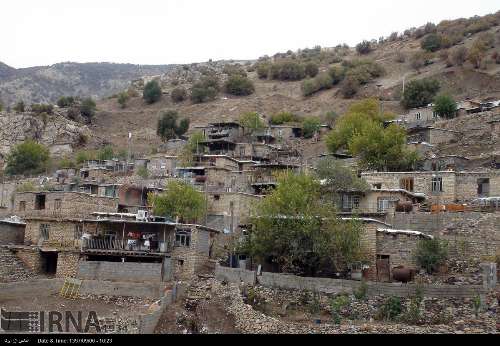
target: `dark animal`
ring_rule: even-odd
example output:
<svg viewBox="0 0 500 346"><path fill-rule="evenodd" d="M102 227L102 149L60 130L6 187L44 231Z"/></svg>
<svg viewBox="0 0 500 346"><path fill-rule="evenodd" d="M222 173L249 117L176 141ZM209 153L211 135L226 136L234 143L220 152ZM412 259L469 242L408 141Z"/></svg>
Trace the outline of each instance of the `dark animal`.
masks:
<svg viewBox="0 0 500 346"><path fill-rule="evenodd" d="M392 269L392 276L394 280L398 282L407 283L413 281L416 271L415 269L409 268L403 266L399 266Z"/></svg>

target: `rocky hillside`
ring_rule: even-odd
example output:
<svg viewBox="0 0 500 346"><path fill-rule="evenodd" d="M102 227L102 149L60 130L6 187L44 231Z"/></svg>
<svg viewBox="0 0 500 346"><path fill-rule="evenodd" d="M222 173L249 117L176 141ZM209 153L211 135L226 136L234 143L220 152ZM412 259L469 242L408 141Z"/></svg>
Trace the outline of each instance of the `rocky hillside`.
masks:
<svg viewBox="0 0 500 346"><path fill-rule="evenodd" d="M100 98L109 96L126 88L132 80L145 76L161 75L170 69L170 65L140 65L105 63L59 63L54 65L16 69L0 62L0 101L5 105L11 105L20 100L28 104L33 103L54 103L62 95Z"/></svg>
<svg viewBox="0 0 500 346"><path fill-rule="evenodd" d="M363 98L374 97L383 100L384 109L401 115L405 110L400 103L403 84L415 79L430 78L438 80L441 86L440 91L451 95L458 101L468 98L484 100L489 98L500 99L500 61L495 58L500 50L500 14L446 22L428 29L429 25L370 43L371 51L363 53L345 46L281 53L262 61L274 62L286 59L305 63L312 61L318 64L320 73L326 72L332 67L341 67L345 63L359 60L373 62L385 72L361 85L354 97L344 97L342 83L305 97L302 91L302 81L286 81L259 78L253 61L239 62L214 62L177 66L158 78L163 91L161 100L150 105L145 103L141 96L130 99L125 110L119 106L116 99L101 100L98 105L99 111L91 128L97 136L117 147L125 147L128 132L132 132L132 149L138 153L146 153L161 143L156 135L156 125L159 112L168 109L178 110L180 116L189 118L192 125L205 124L212 121L235 120L244 112L255 111L267 117L282 111L288 111L304 117L318 116L324 119L327 112L343 113L351 103ZM255 92L248 96L232 96L221 91L214 100L198 104L188 100L178 103L171 101L170 94L175 88L182 87L188 90L204 75L216 75L222 85L228 77L224 66L237 64L245 70L255 87ZM470 52L478 40L486 37L490 41L479 67L466 60L460 64L450 62L456 50L464 48ZM456 31L466 32L451 47L432 52L423 52L422 41L431 34L425 34L425 30L430 30L447 40ZM141 95L143 85L152 78L144 78L142 82L133 84ZM421 65L415 63L418 56L425 54L425 62ZM483 21L490 24L481 27ZM325 146L318 146L319 151Z"/></svg>

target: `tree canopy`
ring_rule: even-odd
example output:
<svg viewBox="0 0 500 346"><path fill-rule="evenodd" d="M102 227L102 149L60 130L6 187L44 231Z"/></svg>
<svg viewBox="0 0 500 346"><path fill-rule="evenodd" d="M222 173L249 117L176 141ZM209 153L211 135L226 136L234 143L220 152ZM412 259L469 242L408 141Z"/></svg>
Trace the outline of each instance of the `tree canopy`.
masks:
<svg viewBox="0 0 500 346"><path fill-rule="evenodd" d="M332 203L325 203L321 198L321 187L319 182L311 176L304 174L295 174L287 172L277 175L278 186L274 191L255 206L253 221L254 226L243 247L251 256L261 261L269 261L278 265L281 271L303 275L327 275L332 268L340 271L345 270L348 265L363 258L363 250L360 244L360 238L363 231L361 224L354 222L343 222L335 217L335 210Z"/></svg>
<svg viewBox="0 0 500 346"><path fill-rule="evenodd" d="M448 95L442 94L437 96L434 100L434 105L433 109L435 113L441 117L450 118L452 118L456 116L457 110L457 105L453 98Z"/></svg>
<svg viewBox="0 0 500 346"><path fill-rule="evenodd" d="M403 95L402 102L403 106L407 108L416 108L426 106L432 102L435 96L440 89L440 85L438 81L433 79L424 79L420 80L414 80L409 82L406 87Z"/></svg>
<svg viewBox="0 0 500 346"><path fill-rule="evenodd" d="M169 110L161 113L158 121L157 128L157 135L160 136L163 141L167 141L181 136L186 133L189 128L189 119L184 118L178 121L179 115L177 111Z"/></svg>
<svg viewBox="0 0 500 346"><path fill-rule="evenodd" d="M156 102L161 98L162 92L161 88L159 84L156 80L152 80L145 85L143 92L143 99L147 102L145 103L151 104Z"/></svg>
<svg viewBox="0 0 500 346"><path fill-rule="evenodd" d="M181 222L195 222L204 215L206 208L206 201L204 196L192 186L184 182L178 181L172 181L167 184L165 193L157 195L152 194L148 195L148 201L149 205L152 205L154 214L160 216L166 216L176 220L177 218Z"/></svg>
<svg viewBox="0 0 500 346"><path fill-rule="evenodd" d="M11 175L24 174L22 175L37 174L43 172L47 166L50 157L49 154L49 150L44 146L33 141L29 140L15 146L7 157L7 161L6 174Z"/></svg>
<svg viewBox="0 0 500 346"><path fill-rule="evenodd" d="M239 124L246 130L250 133L254 133L254 132L262 129L266 126L265 125L261 118L259 114L255 112L249 112L241 115L239 119Z"/></svg>

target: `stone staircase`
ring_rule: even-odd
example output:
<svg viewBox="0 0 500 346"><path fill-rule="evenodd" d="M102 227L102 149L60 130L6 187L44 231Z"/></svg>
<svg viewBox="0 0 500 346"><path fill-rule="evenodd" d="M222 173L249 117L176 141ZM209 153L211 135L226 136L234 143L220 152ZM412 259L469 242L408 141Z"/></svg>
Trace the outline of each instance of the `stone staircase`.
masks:
<svg viewBox="0 0 500 346"><path fill-rule="evenodd" d="M38 277L38 275L30 271L23 263L20 259L18 259L12 251L6 247L0 246L0 283L23 281L36 278Z"/></svg>

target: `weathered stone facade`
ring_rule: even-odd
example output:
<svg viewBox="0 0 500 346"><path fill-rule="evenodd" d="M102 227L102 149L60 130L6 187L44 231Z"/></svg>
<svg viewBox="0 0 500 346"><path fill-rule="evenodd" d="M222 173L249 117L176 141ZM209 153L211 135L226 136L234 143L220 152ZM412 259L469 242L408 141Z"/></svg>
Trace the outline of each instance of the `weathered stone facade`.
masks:
<svg viewBox="0 0 500 346"><path fill-rule="evenodd" d="M26 224L21 222L14 222L6 220L0 220L0 245L13 244L23 244L25 236L25 230Z"/></svg>
<svg viewBox="0 0 500 346"><path fill-rule="evenodd" d="M80 258L80 251L58 251L57 266L56 277L61 278L76 277L78 269L78 265Z"/></svg>
<svg viewBox="0 0 500 346"><path fill-rule="evenodd" d="M226 230L233 233L240 224L247 222L254 204L262 198L259 196L236 192L211 192L208 196L208 222L207 226L214 228L221 231Z"/></svg>

